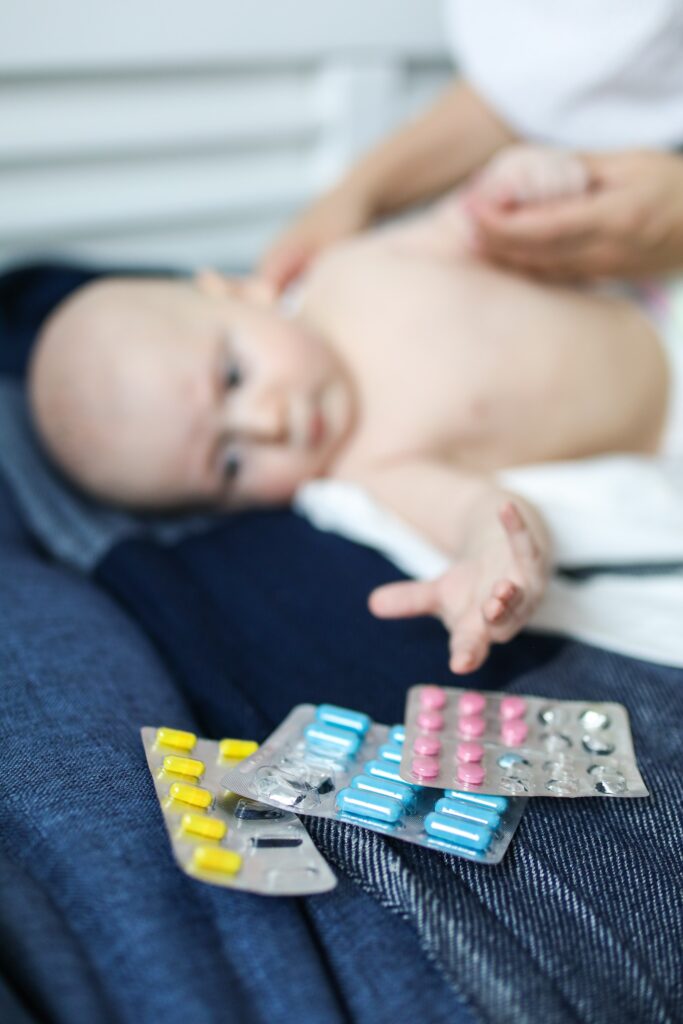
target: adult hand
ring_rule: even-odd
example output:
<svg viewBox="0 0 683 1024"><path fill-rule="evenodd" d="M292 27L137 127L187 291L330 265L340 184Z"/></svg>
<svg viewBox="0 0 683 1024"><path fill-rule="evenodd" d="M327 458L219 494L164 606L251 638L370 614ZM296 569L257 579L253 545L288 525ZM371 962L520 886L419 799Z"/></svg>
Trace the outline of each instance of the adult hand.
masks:
<svg viewBox="0 0 683 1024"><path fill-rule="evenodd" d="M471 203L469 209L473 227L473 247L481 256L519 271L550 279L634 277L683 269L683 156L651 151L584 155L592 185L585 194L540 204L507 209L488 204Z"/></svg>
<svg viewBox="0 0 683 1024"><path fill-rule="evenodd" d="M273 243L262 258L258 274L272 285L278 293L303 272L316 254L326 247L343 238L359 232L371 222L374 212L372 203L362 190L346 185L327 193L305 210Z"/></svg>

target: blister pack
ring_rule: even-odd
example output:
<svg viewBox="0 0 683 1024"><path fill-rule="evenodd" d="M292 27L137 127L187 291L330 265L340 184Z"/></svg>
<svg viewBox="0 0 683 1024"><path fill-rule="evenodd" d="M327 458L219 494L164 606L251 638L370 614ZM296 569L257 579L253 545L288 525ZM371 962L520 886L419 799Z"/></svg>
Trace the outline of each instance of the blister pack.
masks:
<svg viewBox="0 0 683 1024"><path fill-rule="evenodd" d="M413 782L405 783L399 773L404 737L403 725L391 727L373 722L366 714L335 706L303 704L296 707L256 752L223 774L223 786L275 808L287 808L302 814L342 820L416 844L493 865L502 859L518 824L526 801L451 790L437 793Z"/></svg>
<svg viewBox="0 0 683 1024"><path fill-rule="evenodd" d="M215 741L199 738L193 733L165 727L144 727L141 733L149 770L152 776L175 858L183 871L204 882L259 894L285 896L306 895L328 891L336 886L336 877L313 843L296 814L267 807L224 790L220 782L225 771L256 750L259 745L250 741L230 739Z"/></svg>
<svg viewBox="0 0 683 1024"><path fill-rule="evenodd" d="M409 689L406 707L406 739L400 770L402 779L437 788L456 786L470 793L485 792L502 795L573 797L596 796L642 797L648 794L635 759L627 710L620 704L567 700L555 701L539 697L420 684Z"/></svg>

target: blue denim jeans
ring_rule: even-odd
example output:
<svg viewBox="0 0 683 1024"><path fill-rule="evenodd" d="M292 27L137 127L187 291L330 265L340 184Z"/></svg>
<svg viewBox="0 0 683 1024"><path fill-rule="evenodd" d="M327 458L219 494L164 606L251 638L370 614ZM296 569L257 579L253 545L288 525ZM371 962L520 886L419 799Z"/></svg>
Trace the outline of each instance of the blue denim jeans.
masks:
<svg viewBox="0 0 683 1024"><path fill-rule="evenodd" d="M429 992L428 1021L468 1023L471 1018L440 970L423 951L412 920L396 915L342 872L336 891L309 901L261 898L209 887L180 874L173 862L138 735L140 725L167 722L194 729L198 724L151 644L125 613L89 580L38 557L13 510L11 498L0 481L0 722L3 771L0 776L0 965L7 984L6 1011L23 1006L39 1020L63 1024L228 1022L376 1022L419 1019Z"/></svg>

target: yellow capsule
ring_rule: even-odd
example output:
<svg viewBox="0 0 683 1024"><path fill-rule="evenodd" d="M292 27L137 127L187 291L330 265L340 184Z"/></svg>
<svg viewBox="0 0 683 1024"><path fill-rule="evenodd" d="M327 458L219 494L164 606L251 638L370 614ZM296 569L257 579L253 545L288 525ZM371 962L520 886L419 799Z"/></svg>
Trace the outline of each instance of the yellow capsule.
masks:
<svg viewBox="0 0 683 1024"><path fill-rule="evenodd" d="M204 809L210 806L213 800L213 796L209 791L198 786L194 786L177 782L171 785L169 789L169 795L172 800L187 804Z"/></svg>
<svg viewBox="0 0 683 1024"><path fill-rule="evenodd" d="M183 775L195 779L199 779L203 774L205 770L205 766L203 762L197 759L172 755L166 755L163 760L163 771L169 773Z"/></svg>
<svg viewBox="0 0 683 1024"><path fill-rule="evenodd" d="M219 750L221 758L226 759L237 759L241 760L251 755L259 748L259 744L254 741L235 739L222 739L219 744Z"/></svg>
<svg viewBox="0 0 683 1024"><path fill-rule="evenodd" d="M192 866L196 869L202 871L218 872L231 875L236 874L242 866L242 857L236 852L212 846L208 847L203 846L196 848L193 852Z"/></svg>
<svg viewBox="0 0 683 1024"><path fill-rule="evenodd" d="M209 817L205 817L195 814L187 813L182 816L180 826L180 830L182 834L194 837L201 837L207 839L214 839L219 840L223 839L227 831L227 825L222 821L218 819Z"/></svg>
<svg viewBox="0 0 683 1024"><path fill-rule="evenodd" d="M195 734L191 732L165 727L159 727L156 733L156 744L170 747L188 752L192 750L196 744L197 738Z"/></svg>

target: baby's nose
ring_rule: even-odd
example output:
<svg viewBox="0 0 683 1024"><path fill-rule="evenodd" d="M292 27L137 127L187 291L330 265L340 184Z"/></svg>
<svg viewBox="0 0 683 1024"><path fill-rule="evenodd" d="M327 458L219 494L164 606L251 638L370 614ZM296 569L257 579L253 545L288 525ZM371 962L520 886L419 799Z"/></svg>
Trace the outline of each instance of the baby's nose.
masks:
<svg viewBox="0 0 683 1024"><path fill-rule="evenodd" d="M234 432L247 438L266 443L285 443L289 436L289 422L286 401L275 393L254 397L247 401L233 406L230 418L230 427Z"/></svg>

